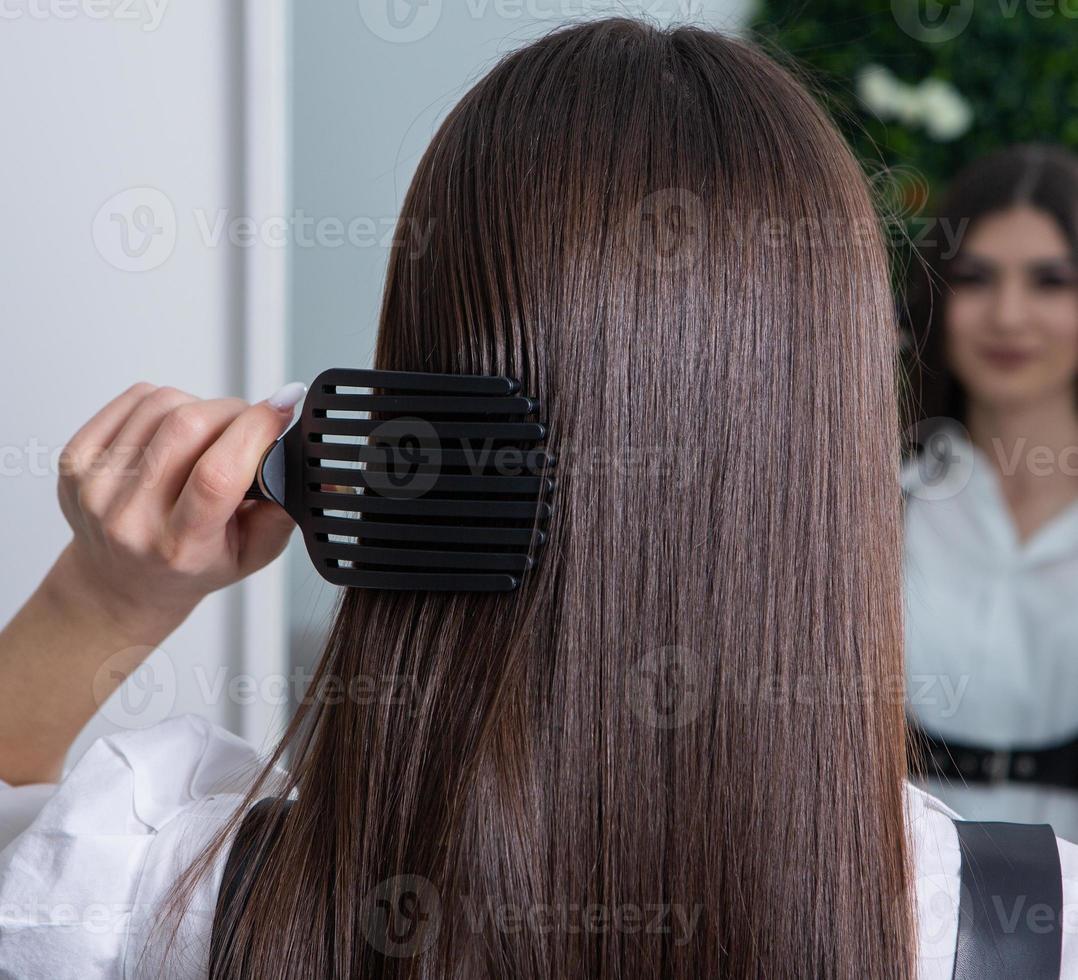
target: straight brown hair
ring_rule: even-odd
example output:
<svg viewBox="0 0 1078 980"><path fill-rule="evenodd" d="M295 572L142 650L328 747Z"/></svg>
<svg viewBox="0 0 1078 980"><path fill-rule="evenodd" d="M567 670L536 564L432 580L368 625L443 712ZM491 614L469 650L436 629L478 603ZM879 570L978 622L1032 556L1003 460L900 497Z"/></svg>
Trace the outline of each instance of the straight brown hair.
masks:
<svg viewBox="0 0 1078 980"><path fill-rule="evenodd" d="M912 978L916 959L904 806L898 452L893 309L885 254L862 173L830 122L793 78L749 44L689 26L661 30L626 18L566 27L506 57L451 111L422 160L406 197L385 288L376 361L380 368L512 374L544 404L558 466L551 536L539 567L512 596L346 591L308 698L270 762L291 749L290 776L282 787L264 776L247 797L295 791L296 801L243 879L246 898L222 924L212 951L213 980L325 978L851 978ZM328 686L405 677L406 698L322 697ZM242 810L180 885L181 901L235 829ZM431 230L426 247L416 248L410 230Z"/></svg>

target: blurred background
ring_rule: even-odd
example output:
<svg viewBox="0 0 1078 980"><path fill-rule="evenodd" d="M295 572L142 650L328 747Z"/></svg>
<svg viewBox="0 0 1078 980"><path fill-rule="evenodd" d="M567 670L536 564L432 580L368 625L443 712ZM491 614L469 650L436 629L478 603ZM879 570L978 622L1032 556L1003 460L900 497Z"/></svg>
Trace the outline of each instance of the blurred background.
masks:
<svg viewBox="0 0 1078 980"><path fill-rule="evenodd" d="M762 0L751 7L751 30L775 55L791 57L851 143L875 187L881 213L887 219L900 276L916 246L928 235L937 200L949 181L971 162L1007 145L1042 141L1078 150L1078 57L1078 4L1067 0L869 0L860 3L837 0L808 4L794 0Z"/></svg>
<svg viewBox="0 0 1078 980"><path fill-rule="evenodd" d="M770 43L792 55L811 75L849 141L870 169L882 164L896 169L906 208L922 210L925 194L941 189L965 164L1002 146L1040 140L1078 149L1078 59L1078 5L1064 0L1003 0L946 2L907 0L852 2L837 0L808 4L778 0L765 0L754 8L751 26Z"/></svg>
<svg viewBox="0 0 1078 980"><path fill-rule="evenodd" d="M138 379L177 386L200 396L266 397L286 380L309 381L326 366L366 366L372 354L385 268L405 190L431 135L458 98L503 54L566 21L618 14L643 17L659 25L688 22L755 37L807 79L846 134L870 177L895 246L897 286L939 192L965 164L1001 146L1036 139L1078 149L1078 3L1073 0L820 0L811 4L781 0L329 0L315 5L269 0L5 0L0 5L0 57L3 217L0 233L0 298L7 365L0 418L0 616L9 617L32 590L69 536L54 497L57 455L70 434L107 400ZM73 751L110 728L149 725L174 712L197 711L261 744L279 728L302 690L332 616L335 591L314 574L301 543L294 539L286 560L212 599L113 697Z"/></svg>

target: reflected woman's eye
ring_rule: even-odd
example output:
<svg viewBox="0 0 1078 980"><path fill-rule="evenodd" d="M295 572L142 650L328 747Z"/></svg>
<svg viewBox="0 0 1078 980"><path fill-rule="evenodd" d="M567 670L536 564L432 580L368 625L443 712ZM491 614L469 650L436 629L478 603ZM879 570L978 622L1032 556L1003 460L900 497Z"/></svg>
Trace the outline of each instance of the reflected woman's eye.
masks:
<svg viewBox="0 0 1078 980"><path fill-rule="evenodd" d="M1078 278L1073 271L1057 270L1044 270L1034 274L1033 279L1034 288L1045 291L1055 291L1072 288L1078 284Z"/></svg>
<svg viewBox="0 0 1078 980"><path fill-rule="evenodd" d="M987 286L991 280L991 276L986 270L971 268L959 268L953 269L948 279L953 288L977 288Z"/></svg>

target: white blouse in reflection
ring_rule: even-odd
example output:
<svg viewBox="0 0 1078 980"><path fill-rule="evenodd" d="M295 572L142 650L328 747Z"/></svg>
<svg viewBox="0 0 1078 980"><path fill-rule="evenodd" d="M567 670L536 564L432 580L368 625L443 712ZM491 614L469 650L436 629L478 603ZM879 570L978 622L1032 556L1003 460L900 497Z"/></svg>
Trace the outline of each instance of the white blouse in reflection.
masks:
<svg viewBox="0 0 1078 980"><path fill-rule="evenodd" d="M0 787L0 835L0 878L0 980L203 980L207 975L209 938L225 854L195 894L170 955L165 957L163 935L151 928L174 881L234 810L259 763L255 750L235 736L191 714L144 729L98 739L57 787ZM918 980L950 980L954 960L961 858L951 810L926 793L907 784L905 814L914 866L918 932ZM1064 877L1063 977L1078 978L1078 846L1058 841Z"/></svg>
<svg viewBox="0 0 1078 980"><path fill-rule="evenodd" d="M930 451L905 466L902 483L906 496L905 564L907 693L910 712L927 730L953 740L992 749L1045 746L1078 736L1078 505L1071 506L1024 542L1019 540L992 462L954 427L930 441ZM925 787L968 819L1050 823L1058 836L1078 842L1078 791L1027 784L945 784L933 778ZM1025 465L1026 454L1004 460L1005 465Z"/></svg>

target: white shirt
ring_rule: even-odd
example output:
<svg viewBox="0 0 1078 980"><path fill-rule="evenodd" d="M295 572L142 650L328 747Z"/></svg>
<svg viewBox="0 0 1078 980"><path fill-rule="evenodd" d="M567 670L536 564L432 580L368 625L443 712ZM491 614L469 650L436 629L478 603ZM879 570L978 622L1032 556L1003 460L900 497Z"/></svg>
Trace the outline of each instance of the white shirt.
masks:
<svg viewBox="0 0 1078 980"><path fill-rule="evenodd" d="M909 710L928 731L959 741L994 749L1046 746L1078 736L1078 503L1020 542L992 464L959 430L951 428L939 467L934 452L905 466L902 479L906 497L906 661ZM1058 836L1078 842L1078 792L1029 784L946 784L931 779L925 787L968 819L990 819L1051 824Z"/></svg>
<svg viewBox="0 0 1078 980"><path fill-rule="evenodd" d="M148 728L98 739L48 797L34 819L0 851L0 979L5 980L142 980L204 980L213 912L226 853L196 893L174 947L183 957L162 962L162 943L148 928L173 882L237 806L259 759L254 749L235 736L197 716L187 715ZM961 856L950 810L925 792L907 785L906 820L914 864L919 946L919 980L950 980L956 940ZM1078 978L1078 846L1059 841L1064 878L1063 977ZM41 803L42 787L11 787L0 783L0 819L13 831L10 815Z"/></svg>

